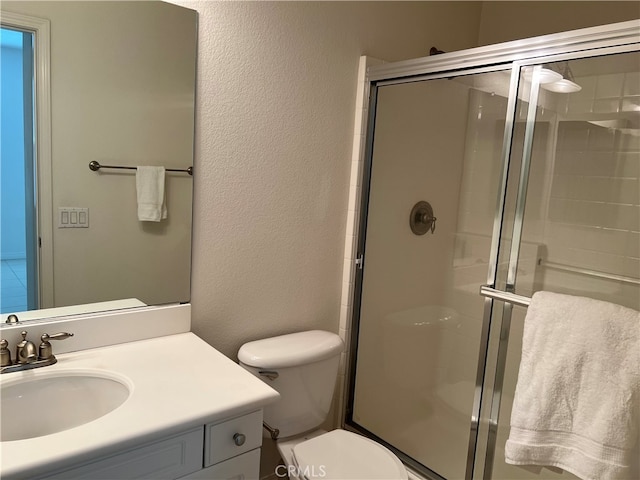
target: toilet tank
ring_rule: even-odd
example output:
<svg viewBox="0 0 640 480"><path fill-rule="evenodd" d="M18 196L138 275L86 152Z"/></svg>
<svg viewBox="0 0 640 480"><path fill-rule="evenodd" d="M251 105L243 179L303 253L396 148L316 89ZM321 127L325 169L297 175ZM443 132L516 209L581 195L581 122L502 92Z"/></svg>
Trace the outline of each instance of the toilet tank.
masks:
<svg viewBox="0 0 640 480"><path fill-rule="evenodd" d="M335 387L343 343L338 335L325 331L315 330L279 336L247 343L240 348L238 354L239 364L280 393L281 399L264 408L264 421L273 428L280 429L279 439L299 434L318 427L327 417L331 404Z"/></svg>

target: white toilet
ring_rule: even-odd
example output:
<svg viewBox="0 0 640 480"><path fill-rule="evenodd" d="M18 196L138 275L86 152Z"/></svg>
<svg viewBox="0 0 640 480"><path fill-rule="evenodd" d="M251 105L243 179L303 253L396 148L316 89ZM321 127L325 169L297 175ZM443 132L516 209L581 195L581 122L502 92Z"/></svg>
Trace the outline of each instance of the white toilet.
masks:
<svg viewBox="0 0 640 480"><path fill-rule="evenodd" d="M247 343L240 348L238 356L241 365L280 393L281 397L276 403L266 407L264 411L264 422L280 432L277 441L278 449L287 466L289 477L309 480L320 479L405 480L409 477L401 461L385 447L363 436L340 429L330 431L316 430L325 420L329 412L333 396L343 344L339 336L329 332L314 330L264 339Z"/></svg>

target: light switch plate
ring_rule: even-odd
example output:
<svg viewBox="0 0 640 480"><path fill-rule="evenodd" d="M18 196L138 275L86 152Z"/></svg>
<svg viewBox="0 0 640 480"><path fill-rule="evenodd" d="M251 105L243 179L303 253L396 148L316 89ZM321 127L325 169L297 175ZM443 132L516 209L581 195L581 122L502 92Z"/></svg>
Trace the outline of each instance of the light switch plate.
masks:
<svg viewBox="0 0 640 480"><path fill-rule="evenodd" d="M73 207L58 207L58 228L89 228L89 208Z"/></svg>

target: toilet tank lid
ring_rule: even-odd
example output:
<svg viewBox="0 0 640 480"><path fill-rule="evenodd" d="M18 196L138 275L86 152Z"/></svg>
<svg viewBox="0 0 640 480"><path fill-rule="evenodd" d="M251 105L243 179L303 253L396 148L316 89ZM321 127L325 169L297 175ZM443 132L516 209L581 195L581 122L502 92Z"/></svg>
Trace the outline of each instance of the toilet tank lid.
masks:
<svg viewBox="0 0 640 480"><path fill-rule="evenodd" d="M238 358L240 362L246 365L259 368L280 368L293 367L323 360L339 354L343 351L343 343L339 336L330 332L318 330L313 330L274 337L250 342L243 345L238 352Z"/></svg>

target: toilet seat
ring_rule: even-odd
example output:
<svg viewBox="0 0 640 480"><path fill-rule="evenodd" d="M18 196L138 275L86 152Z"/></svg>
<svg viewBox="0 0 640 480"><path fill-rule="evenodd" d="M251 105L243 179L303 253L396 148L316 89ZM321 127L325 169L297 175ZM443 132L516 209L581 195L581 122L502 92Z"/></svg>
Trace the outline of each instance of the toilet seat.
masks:
<svg viewBox="0 0 640 480"><path fill-rule="evenodd" d="M326 480L337 479L343 480L350 479L375 480L407 480L408 476L403 464L392 452L383 446L367 438L344 430L338 429L294 445L293 458L299 477L311 480L322 478Z"/></svg>

